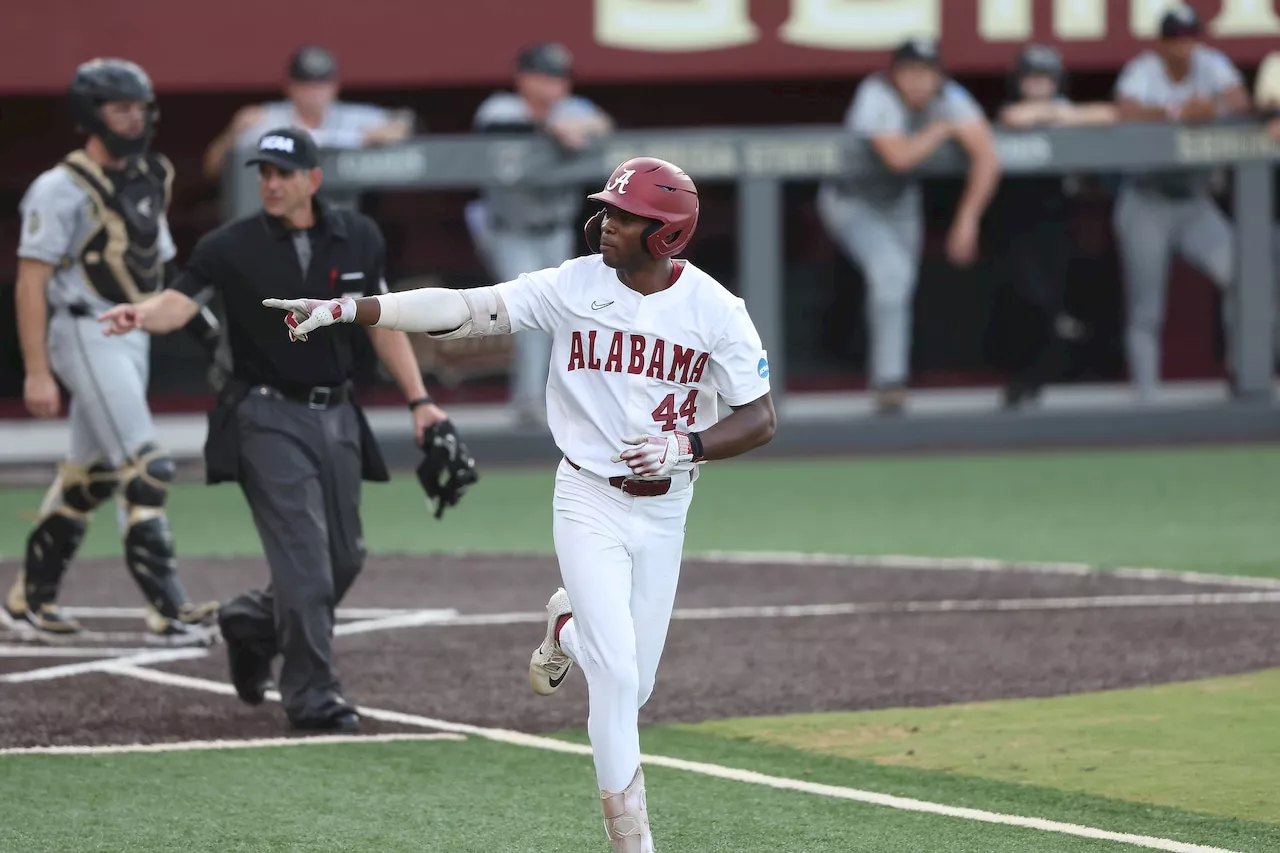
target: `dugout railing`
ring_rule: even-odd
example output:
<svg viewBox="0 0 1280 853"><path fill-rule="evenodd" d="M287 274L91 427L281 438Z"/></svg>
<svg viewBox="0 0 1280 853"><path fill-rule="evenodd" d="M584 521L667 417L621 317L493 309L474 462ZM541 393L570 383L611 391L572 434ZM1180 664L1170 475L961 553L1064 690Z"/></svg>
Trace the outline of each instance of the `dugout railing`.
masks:
<svg viewBox="0 0 1280 853"><path fill-rule="evenodd" d="M883 168L863 144L830 125L781 128L630 130L609 136L582 153L568 155L547 140L513 137L458 135L423 137L393 147L322 152L326 186L335 193L374 190L475 190L491 184L593 184L603 181L618 162L635 155L657 156L679 164L699 181L737 184L737 283L769 352L775 398L781 396L786 374L784 359L783 184ZM1238 393L1247 401L1269 401L1272 396L1275 273L1272 254L1273 172L1280 149L1254 121L1188 127L1159 124L1126 124L1100 128L1058 128L996 133L1005 174L1107 174L1214 167L1231 168L1233 216L1237 232L1238 280L1236 360ZM229 156L223 174L222 214L229 219L259 207L255 172L243 167L243 157ZM964 166L964 153L952 142L919 168L921 175L960 175Z"/></svg>

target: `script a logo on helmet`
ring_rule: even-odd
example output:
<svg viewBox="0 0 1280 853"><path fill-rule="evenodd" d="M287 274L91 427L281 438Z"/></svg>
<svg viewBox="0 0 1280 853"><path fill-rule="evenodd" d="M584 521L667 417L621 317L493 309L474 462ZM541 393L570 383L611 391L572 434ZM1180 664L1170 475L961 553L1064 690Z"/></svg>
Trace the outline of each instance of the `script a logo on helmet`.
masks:
<svg viewBox="0 0 1280 853"><path fill-rule="evenodd" d="M616 189L619 194L626 194L626 187L630 179L635 172L635 169L624 169L619 176L610 180L606 185L605 190L612 191Z"/></svg>

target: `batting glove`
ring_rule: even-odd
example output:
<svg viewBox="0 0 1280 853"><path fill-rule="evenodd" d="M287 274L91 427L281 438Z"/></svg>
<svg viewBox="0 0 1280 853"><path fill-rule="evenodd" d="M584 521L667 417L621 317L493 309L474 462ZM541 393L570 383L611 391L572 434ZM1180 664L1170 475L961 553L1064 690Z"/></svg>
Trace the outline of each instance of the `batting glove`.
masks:
<svg viewBox="0 0 1280 853"><path fill-rule="evenodd" d="M676 431L663 436L637 435L623 438L624 442L635 447L623 450L613 456L611 461L627 463L634 475L646 477L663 477L683 463L696 461L690 437L687 433Z"/></svg>
<svg viewBox="0 0 1280 853"><path fill-rule="evenodd" d="M354 299L349 296L326 300L318 299L266 299L261 303L267 307L278 308L289 312L285 318L291 341L306 341L308 333L319 327L332 325L336 323L353 323L356 315L356 304Z"/></svg>

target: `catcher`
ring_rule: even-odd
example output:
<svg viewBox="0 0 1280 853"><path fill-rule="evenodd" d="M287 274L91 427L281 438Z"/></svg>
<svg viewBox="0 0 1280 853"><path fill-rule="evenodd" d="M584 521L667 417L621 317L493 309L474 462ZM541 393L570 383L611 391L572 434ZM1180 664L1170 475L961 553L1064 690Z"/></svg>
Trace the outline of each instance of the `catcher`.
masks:
<svg viewBox="0 0 1280 853"><path fill-rule="evenodd" d="M161 295L140 303L120 305L102 314L108 336L138 329L161 335L183 326L216 291L224 307L230 374L210 415L205 451L206 482L238 481L250 506L271 573L266 590L251 590L221 605L218 621L228 652L232 682L241 700L254 705L263 701L277 653L282 657L278 681L286 715L294 729L352 732L361 726L356 710L343 696L332 662L333 613L361 571L366 554L359 511L362 481L386 481L390 477L374 437L351 389L355 362L352 337L330 337L323 349L294 347L279 331L279 314L260 303L282 287L298 295L385 294L385 242L376 222L359 212L331 208L315 196L322 178L315 141L303 130L283 128L265 133L250 164L257 167L263 209L212 231L198 241L184 270ZM372 330L372 346L408 402L416 438L426 454L418 473L438 518L476 479L474 464L449 420L427 394L410 342L403 331Z"/></svg>

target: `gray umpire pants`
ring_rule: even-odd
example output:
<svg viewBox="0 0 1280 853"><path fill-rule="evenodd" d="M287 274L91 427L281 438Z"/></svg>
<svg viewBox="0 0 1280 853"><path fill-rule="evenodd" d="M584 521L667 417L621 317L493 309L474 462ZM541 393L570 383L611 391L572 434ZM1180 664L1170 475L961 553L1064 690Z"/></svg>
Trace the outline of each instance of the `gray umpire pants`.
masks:
<svg viewBox="0 0 1280 853"><path fill-rule="evenodd" d="M1139 399L1152 399L1161 379L1161 337L1165 315L1170 261L1174 250L1223 290L1223 321L1227 336L1227 362L1230 367L1234 363L1235 230L1210 196L1202 194L1179 200L1128 184L1120 191L1113 212L1113 226L1124 275L1128 309L1126 343L1131 382Z"/></svg>
<svg viewBox="0 0 1280 853"><path fill-rule="evenodd" d="M362 479L360 431L355 409L347 403L323 409L263 395L255 388L237 409L243 476L241 486L250 506L270 569L270 585L265 591L253 590L227 603L224 609L263 651L282 655L278 684L287 716L292 720L325 718L345 702L332 662L332 641L336 608L360 573L366 556L359 513Z"/></svg>
<svg viewBox="0 0 1280 853"><path fill-rule="evenodd" d="M870 342L869 372L871 385L878 388L905 384L909 374L913 300L918 280L923 242L923 222L918 191L908 193L895 202L880 207L823 184L817 196L817 211L829 235L862 271L866 285L866 313Z"/></svg>

